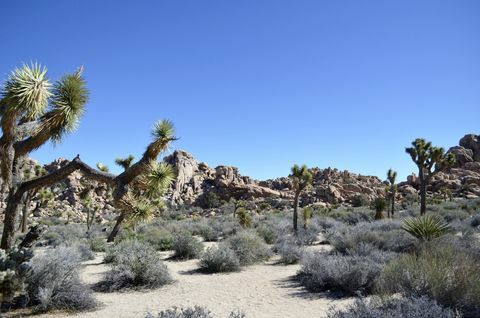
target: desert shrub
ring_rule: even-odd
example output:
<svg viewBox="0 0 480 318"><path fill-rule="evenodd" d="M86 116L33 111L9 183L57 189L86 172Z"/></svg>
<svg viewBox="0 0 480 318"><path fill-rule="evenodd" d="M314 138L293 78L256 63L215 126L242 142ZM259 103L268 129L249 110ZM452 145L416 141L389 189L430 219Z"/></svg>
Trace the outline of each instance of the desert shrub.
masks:
<svg viewBox="0 0 480 318"><path fill-rule="evenodd" d="M74 247L78 250L80 257L82 261L91 260L92 260L96 257L95 256L88 241L84 240L83 240L71 245Z"/></svg>
<svg viewBox="0 0 480 318"><path fill-rule="evenodd" d="M276 252L280 255L280 262L286 264L294 264L298 262L301 258L304 252L303 246L299 245L295 239L288 236L287 238L277 241L274 248Z"/></svg>
<svg viewBox="0 0 480 318"><path fill-rule="evenodd" d="M270 226L267 224L261 224L255 228L256 232L260 237L264 239L264 241L268 244L272 244L276 241L277 237L277 233L274 227Z"/></svg>
<svg viewBox="0 0 480 318"><path fill-rule="evenodd" d="M73 247L60 246L42 255L37 256L32 259L32 274L27 280L27 289L32 305L36 305L39 310L51 310L55 309L73 311L79 311L88 310L96 307L97 303L93 298L91 290L81 283L78 272L80 261L80 256L78 250Z"/></svg>
<svg viewBox="0 0 480 318"><path fill-rule="evenodd" d="M370 200L369 199L366 195L360 194L359 195L355 195L351 200L351 203L353 207L358 207L367 206L370 204Z"/></svg>
<svg viewBox="0 0 480 318"><path fill-rule="evenodd" d="M210 242L219 241L222 236L223 236L223 232L222 223L216 220L212 219L207 220L203 219L194 223L194 228L191 234L201 236L205 241Z"/></svg>
<svg viewBox="0 0 480 318"><path fill-rule="evenodd" d="M231 237L226 240L226 244L233 250L239 259L241 266L251 265L265 260L270 257L271 253L268 247L260 237L253 232L249 231L242 231Z"/></svg>
<svg viewBox="0 0 480 318"><path fill-rule="evenodd" d="M315 218L314 217L313 222L315 222L321 230L321 231L325 232L327 230L338 227L343 226L343 223L334 219L330 217L318 217L320 218Z"/></svg>
<svg viewBox="0 0 480 318"><path fill-rule="evenodd" d="M337 220L350 225L354 225L361 222L369 222L373 220L372 213L364 209L352 209L345 210L341 209L333 211L329 214L330 217Z"/></svg>
<svg viewBox="0 0 480 318"><path fill-rule="evenodd" d="M111 268L105 275L104 279L96 286L98 290L105 291L112 291L131 288L137 289L142 288L155 288L170 283L172 280L167 268L160 258L153 246L145 242L136 240L126 240L119 243L108 251L107 257L111 264Z"/></svg>
<svg viewBox="0 0 480 318"><path fill-rule="evenodd" d="M376 285L379 292L389 294L399 293L407 297L424 295L437 301L440 305L460 310L465 317L478 317L480 313L480 264L476 258L462 251L457 250L453 247L443 244L437 244L429 243L417 255L409 254L401 256L391 261L383 270Z"/></svg>
<svg viewBox="0 0 480 318"><path fill-rule="evenodd" d="M224 244L221 244L217 247L211 247L206 250L203 254L200 260L199 265L202 270L210 273L227 272L240 271L240 263L238 258L234 251Z"/></svg>
<svg viewBox="0 0 480 318"><path fill-rule="evenodd" d="M87 233L85 228L76 224L69 224L67 225L57 225L49 227L45 232L42 237L46 241L48 245L57 246L63 244L69 244L80 240L87 237Z"/></svg>
<svg viewBox="0 0 480 318"><path fill-rule="evenodd" d="M217 193L213 192L214 191L210 191L206 193L203 198L204 207L207 208L217 208L221 206L222 202L220 198Z"/></svg>
<svg viewBox="0 0 480 318"><path fill-rule="evenodd" d="M327 291L336 292L346 295L370 294L373 289L375 280L386 262L393 257L392 253L366 248L361 245L354 251L347 251L348 255L317 253L309 253L305 254L302 260L302 266L297 276L300 283L310 290L316 292Z"/></svg>
<svg viewBox="0 0 480 318"><path fill-rule="evenodd" d="M380 221L369 223L362 222L354 226L335 227L327 231L325 235L327 240L334 246L337 251L344 253L349 249L355 249L356 246L362 243L371 244L382 250L398 252L416 251L418 243L416 239L401 229L401 222L392 220L380 220Z"/></svg>
<svg viewBox="0 0 480 318"><path fill-rule="evenodd" d="M314 244L317 240L321 229L316 224L312 222L306 229L304 228L299 228L297 234L297 239L300 244L305 245L310 245Z"/></svg>
<svg viewBox="0 0 480 318"><path fill-rule="evenodd" d="M173 241L172 248L175 252L174 257L180 259L191 259L199 257L203 249L203 244L195 238L195 237L188 233L175 233Z"/></svg>
<svg viewBox="0 0 480 318"><path fill-rule="evenodd" d="M90 249L94 252L105 252L106 248L106 242L105 238L101 237L94 237L88 240L90 247Z"/></svg>
<svg viewBox="0 0 480 318"><path fill-rule="evenodd" d="M214 318L210 311L204 307L196 306L189 308L179 308L175 307L161 312L156 315L149 313L144 318ZM235 312L231 312L228 318L246 318L246 316L243 312L237 311L233 311Z"/></svg>
<svg viewBox="0 0 480 318"><path fill-rule="evenodd" d="M470 225L475 228L480 226L480 214L475 214L475 216L474 214L470 220Z"/></svg>
<svg viewBox="0 0 480 318"><path fill-rule="evenodd" d="M171 232L163 228L155 226L150 226L139 230L137 238L145 241L152 245L156 250L161 251L171 250L173 245L173 236Z"/></svg>
<svg viewBox="0 0 480 318"><path fill-rule="evenodd" d="M405 318L455 318L456 316L452 310L440 306L437 302L426 297L421 297L401 298L397 297L393 298L383 299L375 297L369 300L362 299L358 299L352 304L341 310L337 310L333 308L329 310L327 317L330 318Z"/></svg>

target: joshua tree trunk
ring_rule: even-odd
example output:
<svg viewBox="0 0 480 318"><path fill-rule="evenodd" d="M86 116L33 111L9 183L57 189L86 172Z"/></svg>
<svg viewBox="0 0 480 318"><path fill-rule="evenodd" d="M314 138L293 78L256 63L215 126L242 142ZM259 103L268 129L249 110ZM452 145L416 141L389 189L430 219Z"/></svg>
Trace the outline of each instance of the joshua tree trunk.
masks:
<svg viewBox="0 0 480 318"><path fill-rule="evenodd" d="M63 167L49 174L38 178L23 182L18 182L16 173L13 174L12 183L7 201L7 206L5 210L4 228L0 247L8 251L14 244L15 225L18 215L18 209L24 195L31 190L37 189L45 186L52 185L62 180L75 171L80 170L86 176L94 180L110 184L114 181L114 176L110 174L97 171L82 162L78 156L75 159ZM14 167L16 167L18 161L14 161ZM18 171L14 168L13 171Z"/></svg>
<svg viewBox="0 0 480 318"><path fill-rule="evenodd" d="M20 233L25 233L27 230L28 224L28 220L29 208L33 194L30 190L25 196L24 204L23 206L22 213L22 217L19 229L22 232Z"/></svg>
<svg viewBox="0 0 480 318"><path fill-rule="evenodd" d="M394 217L395 203L395 192L393 192L391 196L391 212L389 216L389 217L393 218Z"/></svg>
<svg viewBox="0 0 480 318"><path fill-rule="evenodd" d="M426 183L425 176L422 168L419 170L420 190L420 214L423 215L426 213Z"/></svg>
<svg viewBox="0 0 480 318"><path fill-rule="evenodd" d="M126 214L125 212L121 212L121 213L118 217L115 225L112 231L108 237L107 242L114 242L115 238L119 231L121 227L121 224L124 220L126 216Z"/></svg>
<svg viewBox="0 0 480 318"><path fill-rule="evenodd" d="M298 213L299 201L300 191L297 190L295 194L294 201L294 205L293 220L293 224L294 234L297 235L298 231Z"/></svg>

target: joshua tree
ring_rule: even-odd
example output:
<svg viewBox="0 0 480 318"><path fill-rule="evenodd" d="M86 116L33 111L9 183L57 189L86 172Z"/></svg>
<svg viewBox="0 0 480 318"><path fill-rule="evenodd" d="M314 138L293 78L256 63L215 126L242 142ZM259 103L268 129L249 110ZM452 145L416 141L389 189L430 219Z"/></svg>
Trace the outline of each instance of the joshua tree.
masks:
<svg viewBox="0 0 480 318"><path fill-rule="evenodd" d="M293 181L294 191L295 189L294 202L293 225L295 236L298 232L298 214L299 200L301 192L308 186L312 183L313 177L306 165L300 167L295 164L291 169L291 177Z"/></svg>
<svg viewBox="0 0 480 318"><path fill-rule="evenodd" d="M397 189L397 187L395 183L396 182L397 172L392 170L393 169L389 169L387 173L387 179L389 183L388 189L387 191L390 202L389 202L391 206L388 215L389 219L394 217L395 203L395 197Z"/></svg>
<svg viewBox="0 0 480 318"><path fill-rule="evenodd" d="M52 85L46 77L46 69L35 64L30 66L26 65L10 74L3 88L0 103L0 123L3 135L0 139L1 173L4 188L8 190L7 205L5 209L4 227L0 248L10 250L14 242L15 225L19 207L25 194L29 191L52 185L62 180L75 171L81 171L86 178L110 185L113 190L113 204L120 212L116 225L109 238L111 242L117 233L123 220L127 217L129 213L133 214L140 209L142 204L133 202L137 197L133 187L141 187L146 194L158 193L172 181L172 169L155 161L158 155L175 139L173 125L168 121L157 122L153 130L153 139L140 160L118 176L97 170L82 162L78 156L64 166L46 175L24 181L19 169L27 155L49 141L60 142L66 134L75 130L88 98L88 91L80 68L72 74L68 74Z"/></svg>
<svg viewBox="0 0 480 318"><path fill-rule="evenodd" d="M236 216L237 211L245 206L245 201L241 200L238 200L234 198L233 197L230 201L230 202L233 206L233 218L237 217Z"/></svg>
<svg viewBox="0 0 480 318"><path fill-rule="evenodd" d="M419 170L420 192L420 197L421 201L420 208L420 214L424 215L426 211L426 188L433 175L442 169L451 166L455 161L455 156L451 153L445 154L444 148L431 146L431 142L426 142L425 139L418 138L412 142L412 147L406 148L406 152L410 155L412 160L417 166Z"/></svg>
<svg viewBox="0 0 480 318"><path fill-rule="evenodd" d="M133 155L129 155L128 157L124 158L117 158L115 159L115 163L121 167L125 170L127 170L131 166L135 159Z"/></svg>

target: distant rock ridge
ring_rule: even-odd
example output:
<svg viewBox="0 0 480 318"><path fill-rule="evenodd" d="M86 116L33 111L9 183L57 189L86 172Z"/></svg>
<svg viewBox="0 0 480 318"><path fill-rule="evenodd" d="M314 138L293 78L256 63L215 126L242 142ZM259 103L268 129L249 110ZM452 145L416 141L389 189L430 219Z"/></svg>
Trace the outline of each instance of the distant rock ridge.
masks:
<svg viewBox="0 0 480 318"><path fill-rule="evenodd" d="M221 165L213 168L199 161L186 151L178 150L162 159L174 167L177 173L177 177L165 199L174 205L184 205L205 206L205 196L212 191L222 200L237 199L265 201L272 202L276 200L287 202L292 200L294 194L292 181L288 176L261 181L257 181L247 176L242 176L236 167ZM302 193L301 205L309 205L326 206L330 204L351 203L359 195L371 200L384 195L386 183L375 176L366 176L332 168L310 168L313 175L313 185ZM480 135L469 134L461 138L458 146L451 147L448 151L456 156L456 162L454 166L444 171L439 171L434 177L428 189L430 193L448 191L454 195L470 198L480 198ZM86 208L80 197L80 193L85 187L85 182L79 172L75 172L62 182L48 189L54 197L46 204L40 194L33 199L30 208L34 216L54 215L70 216L72 221L86 219ZM88 183L93 189L91 196L92 204L99 210L98 217L115 212L108 189L104 185L96 183ZM413 173L405 181L398 184L398 196L417 195L418 179ZM54 171L67 164L68 160L60 158L43 167L49 172ZM23 164L33 170L38 163L30 158ZM0 193L0 211L5 208L6 193Z"/></svg>

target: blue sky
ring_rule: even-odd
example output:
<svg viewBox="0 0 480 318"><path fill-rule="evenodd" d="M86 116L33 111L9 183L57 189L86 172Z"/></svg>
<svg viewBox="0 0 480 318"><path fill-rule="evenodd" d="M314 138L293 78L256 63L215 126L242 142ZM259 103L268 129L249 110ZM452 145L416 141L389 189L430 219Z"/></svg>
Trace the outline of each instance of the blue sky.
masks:
<svg viewBox="0 0 480 318"><path fill-rule="evenodd" d="M86 113L77 132L71 135L59 146L46 145L32 156L42 162L48 162L60 156L72 159L78 152L87 163L103 162L113 168L115 157L131 154L140 155L150 140L150 128L156 119L169 118L175 123L180 140L173 144L172 149L185 149L213 167L220 164L237 166L242 174L261 179L287 175L292 164L302 163L323 168L329 166L384 177L387 168L395 168L402 179L416 168L403 150L415 137L424 137L445 148L455 145L465 133L480 133L480 1L472 0L393 1L321 0L281 1L35 1L4 1L0 3L0 28L2 32L0 55L0 80L4 80L9 71L25 62L36 61L47 65L52 81L83 64L91 94Z"/></svg>

